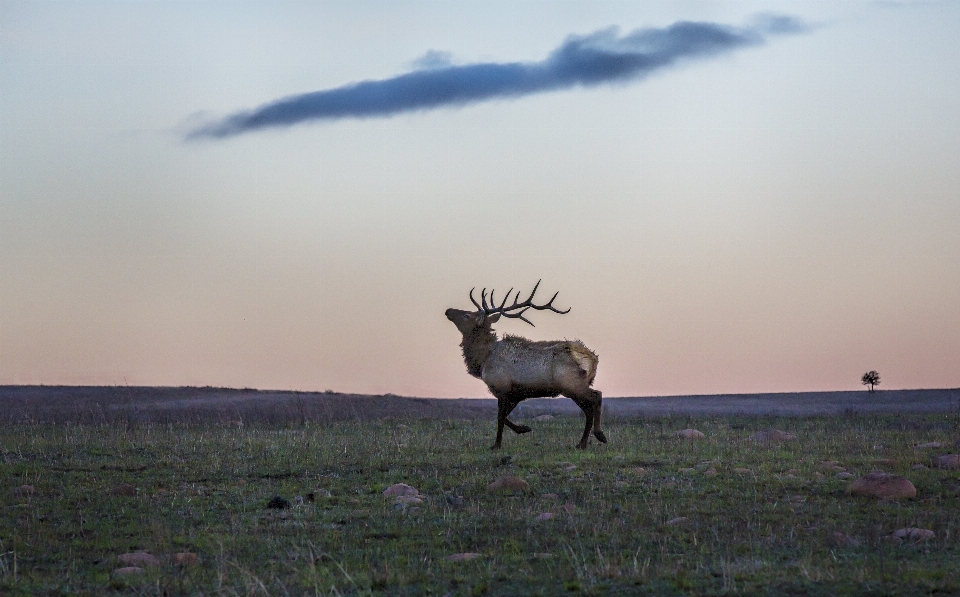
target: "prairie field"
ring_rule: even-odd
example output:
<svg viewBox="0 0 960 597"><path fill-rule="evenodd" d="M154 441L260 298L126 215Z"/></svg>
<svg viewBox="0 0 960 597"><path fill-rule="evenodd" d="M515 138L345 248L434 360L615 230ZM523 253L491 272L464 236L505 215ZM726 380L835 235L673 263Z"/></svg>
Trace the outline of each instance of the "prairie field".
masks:
<svg viewBox="0 0 960 597"><path fill-rule="evenodd" d="M610 417L604 422L610 443L573 450L583 426L575 415L527 421L534 432L520 436L507 432L503 451L491 452L493 420L389 419L277 425L263 422L191 424L13 424L0 427L2 511L0 518L0 595L937 595L960 594L960 471L934 467L935 457L959 450L960 414L855 414L811 417L713 416ZM895 501L852 495L846 491L852 480L877 469L904 476L917 488L916 498ZM125 575L121 555L144 551L157 560ZM750 442L752 433L768 429L786 430L794 439L776 442ZM895 541L890 535L905 527L933 531L931 539ZM521 478L527 487L493 491L487 486L506 475ZM400 482L414 488L418 495L404 498L385 497L384 490ZM677 431L697 428L705 437L684 440ZM196 554L196 562L173 560L177 553Z"/></svg>

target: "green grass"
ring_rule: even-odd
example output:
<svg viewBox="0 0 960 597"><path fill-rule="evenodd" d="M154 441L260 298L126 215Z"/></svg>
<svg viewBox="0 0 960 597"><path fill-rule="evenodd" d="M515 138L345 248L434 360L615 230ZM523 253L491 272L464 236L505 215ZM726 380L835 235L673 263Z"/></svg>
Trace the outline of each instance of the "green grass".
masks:
<svg viewBox="0 0 960 597"><path fill-rule="evenodd" d="M494 422L386 421L289 428L243 427L8 426L0 429L0 595L112 594L177 595L613 595L617 594L904 595L960 594L960 472L912 469L914 463L929 463L931 454L914 446L935 439L956 452L957 415L809 418L713 417L606 421L609 445L573 450L581 426L573 417L531 423L535 432L520 437L508 432L501 452L490 452ZM821 465L835 459L856 476L872 471L874 458L895 458L894 472L908 477L918 488L918 498L895 503L846 495L847 482ZM131 581L111 577L117 554L137 550L160 555L184 550L199 554L199 565L183 569L167 563ZM423 505L400 510L381 491L398 481L415 486L425 497ZM934 530L936 539L919 545L894 545L883 537L904 526ZM751 432L771 426L797 434L797 440L767 447L743 441ZM512 495L489 494L486 484L507 473L527 479L531 491ZM292 500L318 488L333 494L283 510L265 508L275 494ZM140 488L138 497L112 496L108 490L126 481ZM860 546L832 546L829 535L838 530L856 538ZM679 440L672 433L693 426L708 435L700 441ZM459 552L479 552L477 559L453 563L443 558ZM19 496L11 490L25 483L36 487L33 496ZM464 498L460 508L447 504L447 494ZM538 513L555 512L553 520L535 521ZM719 473L712 478L702 473L712 465ZM737 467L752 469L753 474L734 473Z"/></svg>

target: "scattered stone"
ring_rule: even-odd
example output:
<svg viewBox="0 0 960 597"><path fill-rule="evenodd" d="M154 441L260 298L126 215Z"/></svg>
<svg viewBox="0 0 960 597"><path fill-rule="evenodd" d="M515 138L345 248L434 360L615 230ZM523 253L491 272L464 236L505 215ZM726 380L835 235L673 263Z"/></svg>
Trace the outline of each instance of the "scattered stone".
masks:
<svg viewBox="0 0 960 597"><path fill-rule="evenodd" d="M142 568L133 566L126 566L128 567L123 567L113 570L112 575L116 577L124 577L133 576L141 574L146 571Z"/></svg>
<svg viewBox="0 0 960 597"><path fill-rule="evenodd" d="M554 415L548 414L542 414L532 418L533 421L545 421L554 419Z"/></svg>
<svg viewBox="0 0 960 597"><path fill-rule="evenodd" d="M537 521L545 521L553 519L555 515L553 513L549 512L545 512L540 514L534 519Z"/></svg>
<svg viewBox="0 0 960 597"><path fill-rule="evenodd" d="M717 471L714 467L709 467L711 468L706 469L703 474L707 477L713 477L717 476L718 472Z"/></svg>
<svg viewBox="0 0 960 597"><path fill-rule="evenodd" d="M917 463L912 466L913 471L914 470L928 470L930 469L926 466L922 464Z"/></svg>
<svg viewBox="0 0 960 597"><path fill-rule="evenodd" d="M445 500L446 504L455 509L463 508L464 504L464 501L462 497L457 496L450 494L445 495Z"/></svg>
<svg viewBox="0 0 960 597"><path fill-rule="evenodd" d="M789 433L781 430L773 429L759 431L746 438L748 441L752 441L760 443L773 443L783 441L789 441L795 439L795 435Z"/></svg>
<svg viewBox="0 0 960 597"><path fill-rule="evenodd" d="M641 467L634 467L630 469L627 470L631 473L637 475L642 475L646 473L646 469L645 469Z"/></svg>
<svg viewBox="0 0 960 597"><path fill-rule="evenodd" d="M839 465L839 462L834 460L828 460L830 461L826 461L822 462L822 466L829 468L829 467L833 467Z"/></svg>
<svg viewBox="0 0 960 597"><path fill-rule="evenodd" d="M160 561L153 555L143 551L120 554L116 558L120 563L130 567L137 567L142 568L158 566L160 565Z"/></svg>
<svg viewBox="0 0 960 597"><path fill-rule="evenodd" d="M942 444L939 442L933 441L935 442L930 442L918 445L917 448L920 449L937 449L942 447Z"/></svg>
<svg viewBox="0 0 960 597"><path fill-rule="evenodd" d="M827 544L836 547L856 547L860 546L860 542L856 539L839 531L834 531L827 536Z"/></svg>
<svg viewBox="0 0 960 597"><path fill-rule="evenodd" d="M515 476L507 475L496 480L488 485L487 489L490 491L525 491L529 490L529 484L524 480Z"/></svg>
<svg viewBox="0 0 960 597"><path fill-rule="evenodd" d="M576 510L576 506L571 502L566 502L562 507L565 512L567 512L567 514L572 516L575 512Z"/></svg>
<svg viewBox="0 0 960 597"><path fill-rule="evenodd" d="M705 434L695 429L689 428L676 432L677 436L684 439L700 439L705 437Z"/></svg>
<svg viewBox="0 0 960 597"><path fill-rule="evenodd" d="M945 469L956 469L960 468L960 455L956 454L948 454L936 458L935 460L937 467Z"/></svg>
<svg viewBox="0 0 960 597"><path fill-rule="evenodd" d="M789 469L784 473L791 475L798 475L802 472L798 469L794 468L790 469Z"/></svg>
<svg viewBox="0 0 960 597"><path fill-rule="evenodd" d="M172 560L174 564L186 567L196 565L198 562L198 558L197 554L190 552L178 552L172 554Z"/></svg>
<svg viewBox="0 0 960 597"><path fill-rule="evenodd" d="M676 517L665 522L666 525L674 526L685 522L689 520L688 517L679 516L681 517Z"/></svg>
<svg viewBox="0 0 960 597"><path fill-rule="evenodd" d="M734 468L732 472L743 475L749 474L753 474L753 470L746 468Z"/></svg>
<svg viewBox="0 0 960 597"><path fill-rule="evenodd" d="M686 474L695 472L696 468L684 467L684 468L680 468L679 467L678 472Z"/></svg>
<svg viewBox="0 0 960 597"><path fill-rule="evenodd" d="M888 500L895 500L916 497L916 488L910 481L903 477L887 473L873 472L855 481L846 489L851 494L873 496Z"/></svg>
<svg viewBox="0 0 960 597"><path fill-rule="evenodd" d="M291 502L281 496L275 496L269 500L266 507L273 509L286 509L291 507Z"/></svg>
<svg viewBox="0 0 960 597"><path fill-rule="evenodd" d="M324 489L317 489L313 491L306 494L307 501L312 502L322 498L328 498L332 497L332 493L328 490Z"/></svg>
<svg viewBox="0 0 960 597"><path fill-rule="evenodd" d="M891 537L898 542L906 541L917 542L931 540L935 538L935 534L933 531L925 529L911 527L909 528L898 529L891 534Z"/></svg>
<svg viewBox="0 0 960 597"><path fill-rule="evenodd" d="M837 474L836 477L840 479L845 479L852 478L854 475L851 473L844 471Z"/></svg>
<svg viewBox="0 0 960 597"><path fill-rule="evenodd" d="M788 500L790 503L797 504L801 504L805 502L807 498L805 496L799 495L791 495L793 496L789 496Z"/></svg>
<svg viewBox="0 0 960 597"><path fill-rule="evenodd" d="M123 483L110 490L110 494L117 496L136 497L138 494L138 489L134 486L127 483Z"/></svg>
<svg viewBox="0 0 960 597"><path fill-rule="evenodd" d="M418 489L403 483L399 483L391 486L383 491L383 497L399 497L404 496L415 497L419 495Z"/></svg>
<svg viewBox="0 0 960 597"><path fill-rule="evenodd" d="M559 495L555 493L546 493L542 495L543 498L548 499L559 499Z"/></svg>
<svg viewBox="0 0 960 597"><path fill-rule="evenodd" d="M788 473L786 474L781 475L781 479L790 480L796 479L798 477L797 476L793 474Z"/></svg>
<svg viewBox="0 0 960 597"><path fill-rule="evenodd" d="M886 458L877 458L872 461L874 465L892 467L896 465L896 461L892 459Z"/></svg>
<svg viewBox="0 0 960 597"><path fill-rule="evenodd" d="M563 467L563 471L567 472L571 472L577 469L577 465L571 465Z"/></svg>
<svg viewBox="0 0 960 597"><path fill-rule="evenodd" d="M16 494L20 496L27 497L31 496L35 493L35 489L33 485L25 484L18 487L13 490Z"/></svg>
<svg viewBox="0 0 960 597"><path fill-rule="evenodd" d="M455 562L471 560L476 559L482 555L478 553L468 552L464 552L451 555L444 558L446 561Z"/></svg>

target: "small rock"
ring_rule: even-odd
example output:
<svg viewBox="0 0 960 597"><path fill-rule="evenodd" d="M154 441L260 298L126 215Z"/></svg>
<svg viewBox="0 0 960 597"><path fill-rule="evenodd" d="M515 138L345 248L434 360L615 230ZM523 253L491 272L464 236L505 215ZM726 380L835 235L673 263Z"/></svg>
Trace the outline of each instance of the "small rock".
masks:
<svg viewBox="0 0 960 597"><path fill-rule="evenodd" d="M463 553L459 553L448 556L444 558L447 561L455 562L471 560L476 559L482 555L478 553L468 552Z"/></svg>
<svg viewBox="0 0 960 597"><path fill-rule="evenodd" d="M445 497L445 502L451 507L455 509L463 508L464 504L464 501L462 497L456 496L448 493Z"/></svg>
<svg viewBox="0 0 960 597"><path fill-rule="evenodd" d="M788 473L786 474L781 475L781 479L790 480L796 479L798 477L797 476L793 474Z"/></svg>
<svg viewBox="0 0 960 597"><path fill-rule="evenodd" d="M406 496L415 497L419 495L418 489L403 483L399 483L391 486L383 491L383 497L395 497Z"/></svg>
<svg viewBox="0 0 960 597"><path fill-rule="evenodd" d="M749 474L753 474L753 470L746 468L734 468L732 472L743 475Z"/></svg>
<svg viewBox="0 0 960 597"><path fill-rule="evenodd" d="M506 455L498 458L498 466L508 466L512 464L513 457L510 455Z"/></svg>
<svg viewBox="0 0 960 597"><path fill-rule="evenodd" d="M138 494L138 489L134 486L127 483L123 483L110 490L110 494L117 496L136 497Z"/></svg>
<svg viewBox="0 0 960 597"><path fill-rule="evenodd" d="M571 502L566 502L562 507L563 509L567 514L572 516L575 512L576 510L576 506Z"/></svg>
<svg viewBox="0 0 960 597"><path fill-rule="evenodd" d="M703 474L707 477L714 477L718 475L717 470L713 467L709 467L711 468L706 469Z"/></svg>
<svg viewBox="0 0 960 597"><path fill-rule="evenodd" d="M795 439L794 435L784 431L775 429L765 430L759 431L746 438L747 440L762 443L773 443L783 441L789 441Z"/></svg>
<svg viewBox="0 0 960 597"><path fill-rule="evenodd" d="M616 487L626 487L630 484L628 482L620 480L618 480L614 483Z"/></svg>
<svg viewBox="0 0 960 597"><path fill-rule="evenodd" d="M190 552L178 552L172 554L172 560L174 564L186 567L196 565L198 562L198 558L197 554Z"/></svg>
<svg viewBox="0 0 960 597"><path fill-rule="evenodd" d="M577 469L577 465L570 465L562 468L563 471L567 472L571 472Z"/></svg>
<svg viewBox="0 0 960 597"><path fill-rule="evenodd" d="M802 472L798 469L794 468L786 470L785 473L787 474L794 475L798 475Z"/></svg>
<svg viewBox="0 0 960 597"><path fill-rule="evenodd" d="M324 489L317 489L306 494L307 501L312 502L322 498L328 498L332 497L332 493L328 490Z"/></svg>
<svg viewBox="0 0 960 597"><path fill-rule="evenodd" d="M533 421L545 421L554 419L554 415L548 414L542 414L532 418Z"/></svg>
<svg viewBox="0 0 960 597"><path fill-rule="evenodd" d="M678 468L678 472L685 474L691 473L695 472L695 468L688 467Z"/></svg>
<svg viewBox="0 0 960 597"><path fill-rule="evenodd" d="M291 507L291 502L281 496L275 496L269 500L266 507L273 509L286 509Z"/></svg>
<svg viewBox="0 0 960 597"><path fill-rule="evenodd" d="M839 547L856 547L860 545L860 543L857 539L838 531L830 533L827 538L827 543L832 546Z"/></svg>
<svg viewBox="0 0 960 597"><path fill-rule="evenodd" d="M913 471L914 470L928 470L930 469L926 466L922 464L917 463L912 466Z"/></svg>
<svg viewBox="0 0 960 597"><path fill-rule="evenodd" d="M896 466L896 461L892 459L886 458L877 458L872 461L874 465L892 467Z"/></svg>
<svg viewBox="0 0 960 597"><path fill-rule="evenodd" d="M559 499L559 495L555 493L546 493L541 496L542 497L546 499Z"/></svg>
<svg viewBox="0 0 960 597"><path fill-rule="evenodd" d="M903 477L887 473L874 472L854 481L847 490L850 494L874 496L887 500L895 500L916 497L916 489L910 481Z"/></svg>
<svg viewBox="0 0 960 597"><path fill-rule="evenodd" d="M854 475L851 473L844 471L837 474L836 477L840 479L845 479L852 478Z"/></svg>
<svg viewBox="0 0 960 597"><path fill-rule="evenodd" d="M35 493L35 489L33 485L25 484L18 487L13 490L15 494L25 497L31 496Z"/></svg>
<svg viewBox="0 0 960 597"><path fill-rule="evenodd" d="M675 432L677 436L684 439L700 439L705 437L705 434L695 429L690 428Z"/></svg>
<svg viewBox="0 0 960 597"><path fill-rule="evenodd" d="M129 567L138 567L143 568L157 566L161 565L157 557L143 551L120 554L117 556L117 560L121 563Z"/></svg>
<svg viewBox="0 0 960 597"><path fill-rule="evenodd" d="M917 448L920 449L937 449L942 447L942 444L939 442L933 441L935 442L930 442L918 445Z"/></svg>
<svg viewBox="0 0 960 597"><path fill-rule="evenodd" d="M676 517L665 522L666 525L674 526L685 522L689 520L688 517Z"/></svg>
<svg viewBox="0 0 960 597"><path fill-rule="evenodd" d="M936 465L938 468L949 469L956 469L960 468L960 455L956 454L949 454L940 456L935 459Z"/></svg>
<svg viewBox="0 0 960 597"><path fill-rule="evenodd" d="M545 512L540 514L534 519L537 521L545 521L553 519L555 515L553 513L549 512Z"/></svg>
<svg viewBox="0 0 960 597"><path fill-rule="evenodd" d="M895 539L916 542L931 540L935 538L935 534L933 531L925 529L911 527L896 530L890 535Z"/></svg>
<svg viewBox="0 0 960 597"><path fill-rule="evenodd" d="M524 480L518 477L509 475L500 478L489 484L487 488L490 491L525 491L529 490L529 484Z"/></svg>
<svg viewBox="0 0 960 597"><path fill-rule="evenodd" d="M142 568L133 566L126 566L128 567L123 567L113 570L112 575L116 577L120 577L133 576L141 574L146 571Z"/></svg>
<svg viewBox="0 0 960 597"><path fill-rule="evenodd" d="M645 469L641 467L634 467L630 469L627 470L631 473L635 475L642 475L646 473L646 469Z"/></svg>

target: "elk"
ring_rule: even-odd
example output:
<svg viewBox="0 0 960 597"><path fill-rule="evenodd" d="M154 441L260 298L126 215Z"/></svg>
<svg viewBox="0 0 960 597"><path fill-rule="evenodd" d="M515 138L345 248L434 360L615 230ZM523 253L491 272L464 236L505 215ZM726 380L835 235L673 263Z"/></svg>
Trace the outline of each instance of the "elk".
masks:
<svg viewBox="0 0 960 597"><path fill-rule="evenodd" d="M559 291L545 304L537 305L532 301L541 281L538 281L528 298L521 302L519 289L510 305L511 288L498 306L491 289L488 306L486 288L481 291L481 303L476 302L471 288L469 296L477 311L467 311L451 308L446 310L445 316L456 325L462 336L463 357L469 374L482 380L499 403L496 440L491 450L501 448L504 424L517 434L531 432L530 426L513 424L508 418L518 403L528 398L565 396L572 399L584 412L586 423L578 448L586 449L591 431L602 444L607 441L601 427L602 393L591 387L595 377L598 361L597 355L579 341L534 341L518 336L506 335L500 340L491 326L502 317L518 319L534 326L524 315L529 310L548 310L563 315L571 310L561 311L552 305Z"/></svg>

